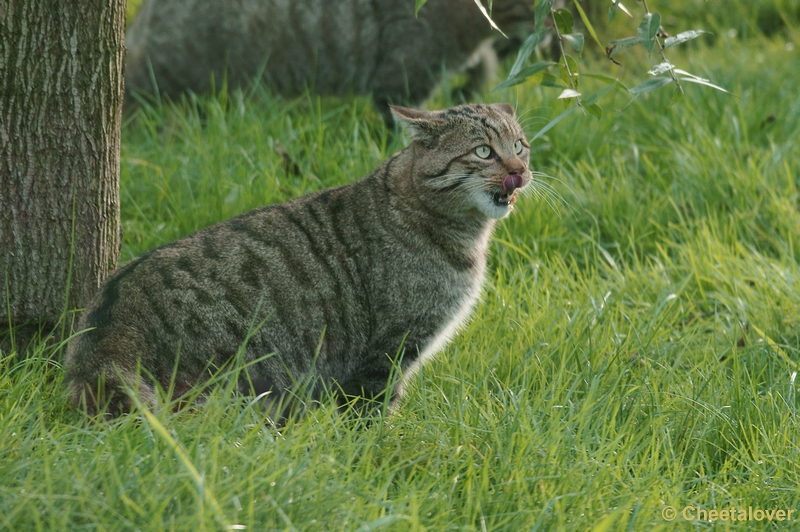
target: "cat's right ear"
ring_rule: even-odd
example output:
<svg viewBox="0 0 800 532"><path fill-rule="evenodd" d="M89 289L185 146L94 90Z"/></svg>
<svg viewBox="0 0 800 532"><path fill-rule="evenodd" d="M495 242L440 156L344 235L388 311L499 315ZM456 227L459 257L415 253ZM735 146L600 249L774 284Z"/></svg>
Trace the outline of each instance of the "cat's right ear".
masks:
<svg viewBox="0 0 800 532"><path fill-rule="evenodd" d="M444 120L439 117L437 113L398 106L390 105L391 111L397 123L399 123L413 139L421 141L425 145L429 147L435 146L443 128L446 124Z"/></svg>

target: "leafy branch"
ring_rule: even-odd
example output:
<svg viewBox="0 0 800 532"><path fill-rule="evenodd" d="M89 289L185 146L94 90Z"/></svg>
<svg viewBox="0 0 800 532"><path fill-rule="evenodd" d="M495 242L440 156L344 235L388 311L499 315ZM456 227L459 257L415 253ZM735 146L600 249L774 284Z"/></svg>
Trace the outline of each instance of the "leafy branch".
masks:
<svg viewBox="0 0 800 532"><path fill-rule="evenodd" d="M659 14L651 14L648 7L646 0L642 0L643 5L646 13L639 28L639 36L643 38L645 46L650 54L655 43L658 47L662 58L663 64L671 64L667 59L664 51L665 49L660 40L662 36L667 37L660 24L661 18ZM685 93L675 73L674 68L667 68L670 74L672 79L678 88L681 94Z"/></svg>
<svg viewBox="0 0 800 532"><path fill-rule="evenodd" d="M568 9L554 9L554 0L537 0L534 7L534 30L523 43L506 80L493 89L494 91L527 82L534 82L546 87L561 88L558 98L568 102L573 99L575 103L542 128L533 138L539 138L578 107L600 119L603 113L598 101L616 88L622 88L632 96L629 105L641 95L675 83L677 99L684 94L683 82L702 85L724 92L729 92L705 79L678 68L668 60L665 50L698 37L706 32L700 29L685 31L673 37L668 35L661 26L661 15L650 11L647 0L641 0L645 13L638 26L636 35L611 41L605 49L606 57L616 65L623 66L616 57L622 51L641 45L647 50L649 56L657 47L661 61L647 72L651 77L629 89L613 77L598 74L580 73L577 62L566 52L565 42L581 56L585 38L582 33L574 32L574 17ZM545 40L551 31L555 33L561 56L558 62L542 61L527 64L536 47ZM591 94L582 94L579 89L580 76L596 79L606 83L606 87ZM573 0L574 7L594 41L603 48L591 23L578 1ZM619 0L612 0L607 16L610 24L618 10L633 18L633 14ZM488 11L480 0L474 0L493 27L499 30L490 17L492 0L487 0ZM560 78L551 74L547 71L557 65L561 70ZM416 13L428 0L415 0ZM549 25L544 24L548 18L553 22Z"/></svg>
<svg viewBox="0 0 800 532"><path fill-rule="evenodd" d="M583 108L578 90L577 68L574 77L570 69L570 56L568 56L564 48L564 40L568 41L580 54L584 43L584 39L582 34L571 34L574 22L571 12L564 9L554 10L551 5L550 11L550 15L555 22L554 28L562 59L565 76L570 85L570 89L565 89L558 98L565 99L574 98L577 106Z"/></svg>

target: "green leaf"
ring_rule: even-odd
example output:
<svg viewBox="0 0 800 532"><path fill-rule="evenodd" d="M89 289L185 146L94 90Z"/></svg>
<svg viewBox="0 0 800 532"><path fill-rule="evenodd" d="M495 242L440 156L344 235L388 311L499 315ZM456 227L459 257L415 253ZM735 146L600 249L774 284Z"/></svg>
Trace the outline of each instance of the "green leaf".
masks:
<svg viewBox="0 0 800 532"><path fill-rule="evenodd" d="M651 39L649 38L650 30L650 26L652 19L652 13L646 13L643 18L638 28L637 33L639 38L642 42L646 49L652 50L652 47L649 42ZM649 44L651 46L648 48Z"/></svg>
<svg viewBox="0 0 800 532"><path fill-rule="evenodd" d="M576 89L578 88L579 78L578 65L572 57L568 55L564 55L560 64L561 78L567 86L571 86L570 81L569 74L572 74L572 83ZM568 75L567 66L570 70Z"/></svg>
<svg viewBox="0 0 800 532"><path fill-rule="evenodd" d="M603 112L602 108L596 103L589 105L584 104L584 109L591 114L598 120L602 118Z"/></svg>
<svg viewBox="0 0 800 532"><path fill-rule="evenodd" d="M553 17L557 27L559 31L562 35L571 33L574 25L574 19L571 13L566 9L558 9L553 13Z"/></svg>
<svg viewBox="0 0 800 532"><path fill-rule="evenodd" d="M628 90L627 86L626 86L618 80L604 75L586 73L582 73L581 76L587 78L596 79L604 82L608 84L616 84L627 92Z"/></svg>
<svg viewBox="0 0 800 532"><path fill-rule="evenodd" d="M577 105L576 105L569 108L565 111L560 114L543 127L535 136L530 139L531 143L534 139L535 140L543 135L551 129L577 108Z"/></svg>
<svg viewBox="0 0 800 532"><path fill-rule="evenodd" d="M553 4L554 0L539 0L534 9L534 19L535 29L537 33L543 29L545 20L547 16L551 11Z"/></svg>
<svg viewBox="0 0 800 532"><path fill-rule="evenodd" d="M661 15L658 13L652 13L652 17L650 23L650 31L649 38L651 41L655 39L661 27Z"/></svg>
<svg viewBox="0 0 800 532"><path fill-rule="evenodd" d="M415 5L415 18L418 14L418 13L427 1L428 0L416 0Z"/></svg>
<svg viewBox="0 0 800 532"><path fill-rule="evenodd" d="M608 13L608 24L610 24L613 20L616 11L615 8L618 2L616 2L609 8Z"/></svg>
<svg viewBox="0 0 800 532"><path fill-rule="evenodd" d="M566 34L562 35L563 39L571 45L580 55L584 44L584 36L579 33L575 34Z"/></svg>
<svg viewBox="0 0 800 532"><path fill-rule="evenodd" d="M665 48L668 48L696 38L703 34L708 32L701 30L690 30L681 33L673 37L669 37L665 40L664 45Z"/></svg>
<svg viewBox="0 0 800 532"><path fill-rule="evenodd" d="M561 79L548 73L543 73L540 83L541 86L550 87L560 88L564 88L567 84Z"/></svg>
<svg viewBox="0 0 800 532"><path fill-rule="evenodd" d="M611 50L610 56L612 56L623 50L642 43L642 39L638 36L615 40L609 43Z"/></svg>
<svg viewBox="0 0 800 532"><path fill-rule="evenodd" d="M591 36L602 50L604 47L601 43L593 27L578 0L574 0L574 4L578 12L581 19Z"/></svg>
<svg viewBox="0 0 800 532"><path fill-rule="evenodd" d="M638 29L638 36L641 40L645 48L651 53L655 45L655 37L660 27L661 18L659 13L647 13L643 18Z"/></svg>
<svg viewBox="0 0 800 532"><path fill-rule="evenodd" d="M542 30L531 34L523 43L521 46L514 64L509 74L509 79L516 76L522 70L523 66L535 48L543 38L547 30L543 28Z"/></svg>
<svg viewBox="0 0 800 532"><path fill-rule="evenodd" d="M629 88L629 93L637 96L644 93L653 91L672 83L672 78L664 77L655 77L647 80L630 89Z"/></svg>
<svg viewBox="0 0 800 532"><path fill-rule="evenodd" d="M492 90L492 92L500 89L509 87L521 83L532 76L558 63L553 62L549 62L541 61L522 69L518 74L513 77L509 76L509 78Z"/></svg>
<svg viewBox="0 0 800 532"><path fill-rule="evenodd" d="M623 86L615 80L612 84L586 96L583 100L584 105L589 106L593 105L618 86Z"/></svg>

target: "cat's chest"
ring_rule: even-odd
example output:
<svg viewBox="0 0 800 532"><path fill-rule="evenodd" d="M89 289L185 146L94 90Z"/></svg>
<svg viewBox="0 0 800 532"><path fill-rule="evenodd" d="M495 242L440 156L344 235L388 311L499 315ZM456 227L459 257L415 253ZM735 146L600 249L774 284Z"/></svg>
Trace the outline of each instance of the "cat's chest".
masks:
<svg viewBox="0 0 800 532"><path fill-rule="evenodd" d="M452 293L446 300L446 305L442 305L442 311L437 322L433 328L417 340L417 347L419 354L418 362L422 363L442 349L468 321L480 296L484 277L483 268L478 272L464 279L458 294Z"/></svg>
<svg viewBox="0 0 800 532"><path fill-rule="evenodd" d="M381 289L376 291L378 302L376 315L379 321L378 328L383 331L402 331L407 334L405 342L407 358L421 361L437 352L448 342L469 318L481 292L485 269L485 258L481 256L470 268L458 268L444 261L426 260L422 257L407 257L407 262L395 271L387 271Z"/></svg>

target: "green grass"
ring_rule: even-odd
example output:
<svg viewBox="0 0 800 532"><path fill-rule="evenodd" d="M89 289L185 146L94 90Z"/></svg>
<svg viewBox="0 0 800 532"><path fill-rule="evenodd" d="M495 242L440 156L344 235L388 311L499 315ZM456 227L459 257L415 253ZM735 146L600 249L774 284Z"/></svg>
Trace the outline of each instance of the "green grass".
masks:
<svg viewBox="0 0 800 532"><path fill-rule="evenodd" d="M0 527L12 530L218 530L241 524L248 530L660 530L712 528L710 523L663 520L663 507L800 509L800 426L795 376L800 369L800 119L798 48L788 51L783 37L742 39L723 34L672 54L679 66L728 88L735 97L693 85L674 107L667 89L643 97L620 114L627 101L619 94L601 121L575 113L534 144L531 164L554 177L549 181L564 201L555 209L531 195L496 230L486 291L468 328L434 361L419 371L397 413L366 429L322 406L278 432L265 426L257 409L216 391L205 405L180 412L137 413L95 425L70 408L56 344L39 343L24 357L5 356L0 364ZM252 208L358 179L404 144L387 132L368 100L285 99L260 93L251 98L224 94L181 108L150 109L127 121L123 131L122 176L123 262L148 249ZM525 85L483 97L514 102L531 136L563 109L551 92ZM276 146L281 144L300 168L299 176L287 171ZM748 530L753 523L725 522L730 530ZM774 530L799 529L795 523L775 523ZM449 103L443 91L430 107ZM643 75L628 71L626 83Z"/></svg>

